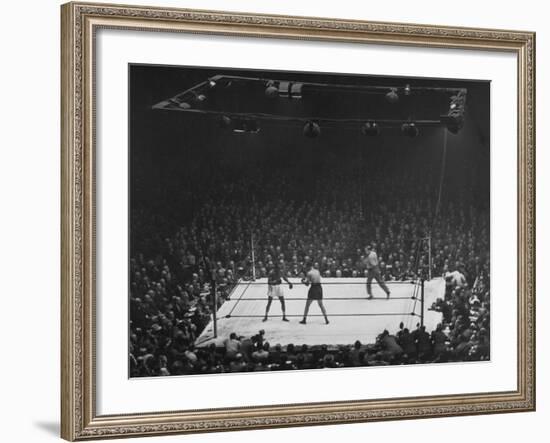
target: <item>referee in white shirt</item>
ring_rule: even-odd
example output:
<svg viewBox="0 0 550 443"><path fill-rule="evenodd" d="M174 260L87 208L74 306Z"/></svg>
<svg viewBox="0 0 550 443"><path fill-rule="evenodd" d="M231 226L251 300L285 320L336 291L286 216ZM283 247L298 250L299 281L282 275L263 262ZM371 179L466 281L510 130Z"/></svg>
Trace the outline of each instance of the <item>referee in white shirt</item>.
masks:
<svg viewBox="0 0 550 443"><path fill-rule="evenodd" d="M366 286L368 295L368 299L373 299L372 290L372 279L376 280L379 285L384 291L388 299L390 296L390 291L382 278L379 266L378 259L377 255L372 245L366 245L365 250L366 254L365 263L367 271L367 281Z"/></svg>

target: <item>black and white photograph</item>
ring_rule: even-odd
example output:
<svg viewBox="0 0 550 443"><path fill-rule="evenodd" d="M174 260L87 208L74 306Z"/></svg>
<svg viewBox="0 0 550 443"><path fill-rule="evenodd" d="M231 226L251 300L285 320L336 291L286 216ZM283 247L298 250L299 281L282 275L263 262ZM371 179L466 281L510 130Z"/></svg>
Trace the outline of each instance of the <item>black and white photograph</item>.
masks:
<svg viewBox="0 0 550 443"><path fill-rule="evenodd" d="M369 75L130 64L129 74L129 377L147 377L403 365L481 362L491 360L490 233L490 81Z"/></svg>

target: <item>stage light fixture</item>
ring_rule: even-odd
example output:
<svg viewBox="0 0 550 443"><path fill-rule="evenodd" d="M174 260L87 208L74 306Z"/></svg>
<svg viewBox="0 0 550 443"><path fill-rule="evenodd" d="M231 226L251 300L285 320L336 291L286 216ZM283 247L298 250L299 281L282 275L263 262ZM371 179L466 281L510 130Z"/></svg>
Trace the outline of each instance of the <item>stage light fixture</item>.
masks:
<svg viewBox="0 0 550 443"><path fill-rule="evenodd" d="M301 99L302 95L303 83L292 82L288 81L279 81L277 87L278 85L278 96L282 98L297 99Z"/></svg>
<svg viewBox="0 0 550 443"><path fill-rule="evenodd" d="M404 93L407 97L408 96L411 94L411 88L409 84L407 84L404 89Z"/></svg>
<svg viewBox="0 0 550 443"><path fill-rule="evenodd" d="M313 121L309 121L307 122L306 122L303 128L303 133L306 137L311 138L315 138L319 136L321 132L321 128L320 128L319 124Z"/></svg>
<svg viewBox="0 0 550 443"><path fill-rule="evenodd" d="M206 95L202 94L197 94L196 96L196 100L200 102L205 102L207 99Z"/></svg>
<svg viewBox="0 0 550 443"><path fill-rule="evenodd" d="M265 90L265 96L271 99L279 97L279 91L274 82L273 81L269 81Z"/></svg>
<svg viewBox="0 0 550 443"><path fill-rule="evenodd" d="M190 109L191 107L192 106L188 103L186 102L182 102L178 104L179 108L184 109Z"/></svg>
<svg viewBox="0 0 550 443"><path fill-rule="evenodd" d="M219 123L220 121L220 126L227 129L232 127L233 122L231 118L225 115L221 117Z"/></svg>
<svg viewBox="0 0 550 443"><path fill-rule="evenodd" d="M238 119L233 121L231 126L234 133L243 133L254 134L260 132L260 126L258 121L253 119Z"/></svg>
<svg viewBox="0 0 550 443"><path fill-rule="evenodd" d="M449 107L449 111L447 114L440 117L442 123L446 126L447 130L453 134L457 134L461 130L464 125L464 115L465 109L466 95L465 91L461 91L455 95L451 97L451 102Z"/></svg>
<svg viewBox="0 0 550 443"><path fill-rule="evenodd" d="M446 127L449 132L453 134L457 134L462 128L464 124L464 117L462 113L458 112L451 111L448 115L441 116L441 121Z"/></svg>
<svg viewBox="0 0 550 443"><path fill-rule="evenodd" d="M402 124L401 129L401 130L403 134L412 138L418 136L419 134L419 130L415 123L411 122L409 122Z"/></svg>
<svg viewBox="0 0 550 443"><path fill-rule="evenodd" d="M366 136L377 136L380 134L381 130L379 125L375 122L371 121L367 121L362 125L361 130L362 134Z"/></svg>
<svg viewBox="0 0 550 443"><path fill-rule="evenodd" d="M303 84L301 83L292 83L290 86L290 98L295 99L300 99L302 98L302 94Z"/></svg>
<svg viewBox="0 0 550 443"><path fill-rule="evenodd" d="M286 98L290 98L290 92L291 82L287 81L279 81L278 84L278 93L279 97Z"/></svg>
<svg viewBox="0 0 550 443"><path fill-rule="evenodd" d="M214 88L217 84L213 79L209 79L208 84L210 88Z"/></svg>
<svg viewBox="0 0 550 443"><path fill-rule="evenodd" d="M390 103L394 104L398 102L399 100L399 96L398 96L396 88L391 88L389 92L385 95L386 100Z"/></svg>

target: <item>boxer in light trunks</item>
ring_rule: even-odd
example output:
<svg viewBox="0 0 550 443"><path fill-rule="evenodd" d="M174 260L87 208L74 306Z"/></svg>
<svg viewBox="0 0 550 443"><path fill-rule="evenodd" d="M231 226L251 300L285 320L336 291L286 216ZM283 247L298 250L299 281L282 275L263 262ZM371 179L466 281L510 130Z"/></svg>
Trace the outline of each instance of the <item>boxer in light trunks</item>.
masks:
<svg viewBox="0 0 550 443"><path fill-rule="evenodd" d="M290 290L293 286L286 276L283 275L278 264L275 264L274 268L269 272L268 277L268 302L266 308L265 315L262 321L264 322L268 320L268 315L272 302L274 296L278 297L281 304L282 314L283 314L282 321L289 321L286 317L286 311L285 306L284 293L282 287L282 280L287 281Z"/></svg>
<svg viewBox="0 0 550 443"><path fill-rule="evenodd" d="M319 270L314 266L310 266L310 270L309 270L304 278L302 278L302 283L309 287L308 296L305 307L304 314L302 321L299 322L302 324L306 324L306 320L311 303L316 300L324 316L326 325L330 323L329 322L326 312L325 308L322 301L323 296L323 292L321 284L321 276Z"/></svg>
<svg viewBox="0 0 550 443"><path fill-rule="evenodd" d="M367 279L366 288L367 286L368 299L373 299L371 284L372 286L372 279L376 280L379 285L384 291L386 293L386 297L389 298L390 296L390 291L384 281L381 275L377 254L372 246L370 245L365 247L366 256L365 258L365 262L367 273Z"/></svg>

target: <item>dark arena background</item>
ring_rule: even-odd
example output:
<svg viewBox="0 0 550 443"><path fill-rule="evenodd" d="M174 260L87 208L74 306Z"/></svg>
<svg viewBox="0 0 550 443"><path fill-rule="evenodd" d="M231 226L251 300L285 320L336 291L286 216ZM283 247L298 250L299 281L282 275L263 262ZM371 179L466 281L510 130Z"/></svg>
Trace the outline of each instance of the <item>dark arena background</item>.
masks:
<svg viewBox="0 0 550 443"><path fill-rule="evenodd" d="M130 221L129 367L131 377L475 361L490 359L490 82L476 81L159 66L130 65ZM312 303L306 324L300 324L309 290L301 281L312 265L322 275L323 301L330 323L326 324L318 303ZM282 320L282 303L274 296L267 321L263 322L268 298L267 276L277 266L293 287L282 281L287 321ZM367 298L367 245L377 252L379 273L391 292L389 299L375 279L372 283L373 298Z"/></svg>

